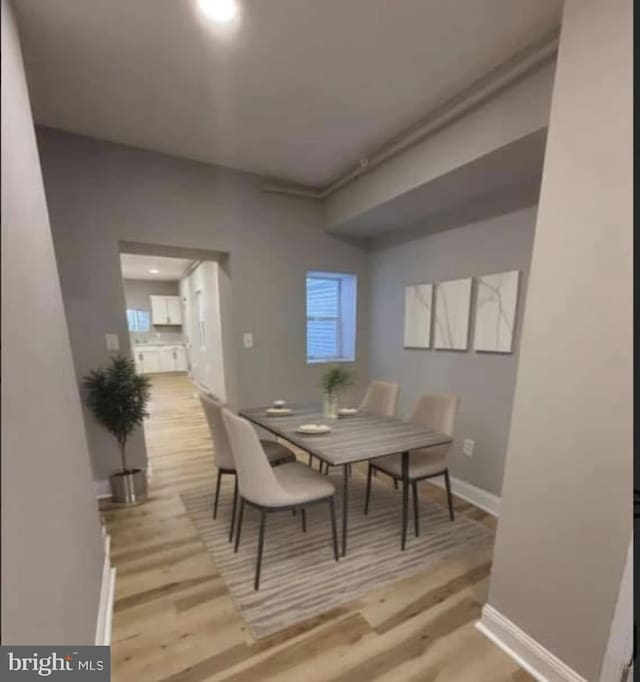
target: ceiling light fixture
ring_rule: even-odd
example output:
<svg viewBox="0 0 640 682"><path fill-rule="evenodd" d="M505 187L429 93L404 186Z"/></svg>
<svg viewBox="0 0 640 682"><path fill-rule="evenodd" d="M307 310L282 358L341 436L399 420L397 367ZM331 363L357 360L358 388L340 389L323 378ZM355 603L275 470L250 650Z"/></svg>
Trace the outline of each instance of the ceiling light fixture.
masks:
<svg viewBox="0 0 640 682"><path fill-rule="evenodd" d="M159 274L160 271L159 270L155 268L151 268L150 270L149 268L149 273L152 274Z"/></svg>
<svg viewBox="0 0 640 682"><path fill-rule="evenodd" d="M201 10L208 18L220 23L227 23L234 19L238 13L238 7L235 0L198 0L199 6Z"/></svg>

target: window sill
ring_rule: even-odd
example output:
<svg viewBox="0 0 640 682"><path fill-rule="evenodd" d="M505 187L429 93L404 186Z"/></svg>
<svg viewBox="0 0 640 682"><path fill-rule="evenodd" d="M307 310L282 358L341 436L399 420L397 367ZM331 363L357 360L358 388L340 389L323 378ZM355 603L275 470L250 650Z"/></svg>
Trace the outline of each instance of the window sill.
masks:
<svg viewBox="0 0 640 682"><path fill-rule="evenodd" d="M307 359L307 364L323 364L344 363L355 363L355 358L323 358L321 359Z"/></svg>

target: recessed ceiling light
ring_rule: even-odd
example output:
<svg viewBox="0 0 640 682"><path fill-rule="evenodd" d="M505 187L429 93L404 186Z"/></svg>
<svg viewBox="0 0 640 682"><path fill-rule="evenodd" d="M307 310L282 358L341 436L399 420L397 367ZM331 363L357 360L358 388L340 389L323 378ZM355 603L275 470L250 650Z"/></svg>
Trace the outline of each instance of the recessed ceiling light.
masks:
<svg viewBox="0 0 640 682"><path fill-rule="evenodd" d="M150 270L149 268L149 273L152 274L159 274L160 271L159 270L155 268L151 268Z"/></svg>
<svg viewBox="0 0 640 682"><path fill-rule="evenodd" d="M238 7L235 0L198 0L201 11L209 18L216 22L225 23L234 19L238 13Z"/></svg>

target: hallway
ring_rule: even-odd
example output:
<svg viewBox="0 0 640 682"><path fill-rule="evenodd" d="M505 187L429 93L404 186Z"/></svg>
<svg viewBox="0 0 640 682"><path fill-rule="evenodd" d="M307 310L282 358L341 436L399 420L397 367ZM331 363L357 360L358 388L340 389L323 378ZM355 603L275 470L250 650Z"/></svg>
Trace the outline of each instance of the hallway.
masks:
<svg viewBox="0 0 640 682"><path fill-rule="evenodd" d="M184 509L179 493L183 490L216 482L209 432L191 380L183 375L154 375L150 411L145 433L151 468L149 502L131 509L114 509L103 503L103 511L112 540L112 560L117 569L112 654L114 681L195 682L202 680L343 680L411 680L450 680L523 681L532 679L474 629L487 589L489 566L481 558L444 561L436 570L406 579L303 624L256 642L248 631ZM457 498L456 511L495 526L495 519ZM426 485L430 497L444 504L442 490Z"/></svg>

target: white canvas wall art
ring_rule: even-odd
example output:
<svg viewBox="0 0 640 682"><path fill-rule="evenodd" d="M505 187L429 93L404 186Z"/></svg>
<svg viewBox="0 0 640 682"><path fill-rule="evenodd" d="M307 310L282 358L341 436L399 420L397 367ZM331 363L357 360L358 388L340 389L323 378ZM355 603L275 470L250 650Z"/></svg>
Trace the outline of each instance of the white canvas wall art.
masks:
<svg viewBox="0 0 640 682"><path fill-rule="evenodd" d="M466 350L468 345L468 327L470 306L471 284L471 278L460 279L441 282L436 285L435 338L435 349Z"/></svg>
<svg viewBox="0 0 640 682"><path fill-rule="evenodd" d="M429 348L431 341L431 325L433 284L417 284L405 286L405 309L404 332L404 348Z"/></svg>
<svg viewBox="0 0 640 682"><path fill-rule="evenodd" d="M514 271L484 275L477 279L477 289L474 346L475 350L482 351L508 353L512 352L513 335L518 293L519 271Z"/></svg>

